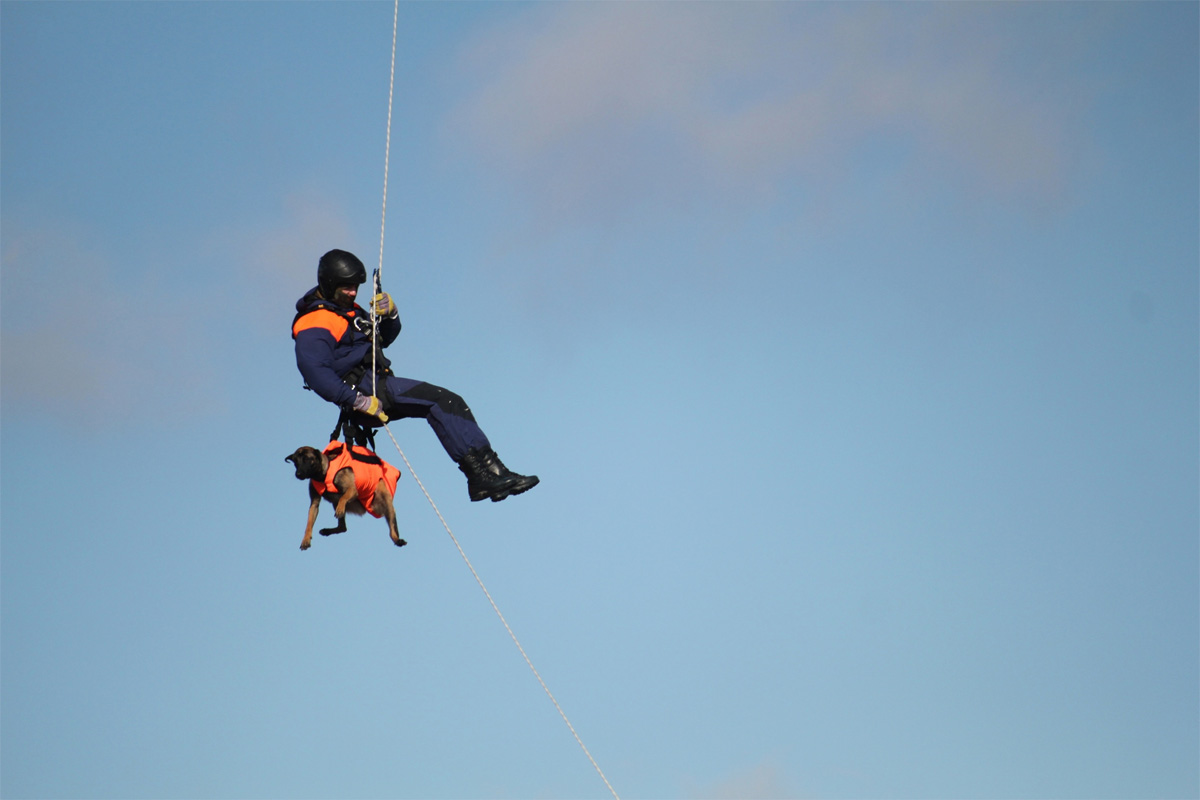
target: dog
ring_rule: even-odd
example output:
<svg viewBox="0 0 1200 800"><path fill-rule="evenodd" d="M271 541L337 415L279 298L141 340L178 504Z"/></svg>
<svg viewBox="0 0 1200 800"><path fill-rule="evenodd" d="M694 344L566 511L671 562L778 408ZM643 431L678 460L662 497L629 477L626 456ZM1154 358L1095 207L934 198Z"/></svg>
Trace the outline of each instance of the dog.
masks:
<svg viewBox="0 0 1200 800"><path fill-rule="evenodd" d="M392 542L400 548L408 543L399 536L393 502L394 490L400 471L364 447L353 447L334 440L322 451L306 446L299 448L284 460L295 465L295 478L309 481L310 503L307 523L300 549L307 550L311 545L312 533L322 496L333 504L338 527L321 529L320 533L323 537L347 531L345 517L347 512L359 515L366 513L387 519Z"/></svg>

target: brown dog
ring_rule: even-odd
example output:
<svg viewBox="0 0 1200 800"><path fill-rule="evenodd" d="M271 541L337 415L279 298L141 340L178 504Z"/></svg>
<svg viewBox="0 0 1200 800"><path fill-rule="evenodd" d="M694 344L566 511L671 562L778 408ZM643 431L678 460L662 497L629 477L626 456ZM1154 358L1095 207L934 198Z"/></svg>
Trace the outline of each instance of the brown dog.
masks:
<svg viewBox="0 0 1200 800"><path fill-rule="evenodd" d="M335 440L323 452L311 447L300 447L284 460L294 464L296 479L309 481L310 503L307 524L300 549L305 550L311 546L311 536L322 496L333 504L338 527L321 529L319 533L325 537L347 531L345 517L347 512L360 515L368 512L377 517L386 517L391 538L395 546L404 546L407 542L399 537L393 503L393 490L400 471L365 448L347 446Z"/></svg>

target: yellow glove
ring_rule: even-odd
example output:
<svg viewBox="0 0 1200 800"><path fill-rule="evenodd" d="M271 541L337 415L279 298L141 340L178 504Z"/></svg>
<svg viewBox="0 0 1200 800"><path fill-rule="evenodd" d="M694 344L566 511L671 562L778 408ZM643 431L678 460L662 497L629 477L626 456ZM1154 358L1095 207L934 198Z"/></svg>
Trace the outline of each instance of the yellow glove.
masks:
<svg viewBox="0 0 1200 800"><path fill-rule="evenodd" d="M354 410L376 418L383 423L388 423L388 418L382 409L381 404L377 397L370 397L359 394L356 398L353 404Z"/></svg>
<svg viewBox="0 0 1200 800"><path fill-rule="evenodd" d="M398 311L389 294L380 292L374 296L373 303L373 311L379 317L390 317L398 315Z"/></svg>

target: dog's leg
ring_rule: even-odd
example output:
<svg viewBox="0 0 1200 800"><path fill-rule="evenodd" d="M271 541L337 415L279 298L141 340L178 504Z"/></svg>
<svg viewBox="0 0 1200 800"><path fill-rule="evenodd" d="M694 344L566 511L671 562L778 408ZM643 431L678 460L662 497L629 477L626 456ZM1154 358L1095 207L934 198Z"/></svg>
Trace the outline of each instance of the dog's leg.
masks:
<svg viewBox="0 0 1200 800"><path fill-rule="evenodd" d="M347 511L347 504L359 498L353 472L350 468L342 468L334 477L333 482L340 492L340 497L335 506L335 513L338 523L336 528L323 529L319 532L324 536L341 533L347 530L345 518Z"/></svg>
<svg viewBox="0 0 1200 800"><path fill-rule="evenodd" d="M321 495L310 486L310 505L305 533L300 546L300 550L307 550L311 545L311 537L313 529L319 510Z"/></svg>
<svg viewBox="0 0 1200 800"><path fill-rule="evenodd" d="M338 525L333 528L323 528L318 532L323 536L328 536L346 532L347 528L344 516L338 518Z"/></svg>
<svg viewBox="0 0 1200 800"><path fill-rule="evenodd" d="M392 496L385 481L380 480L376 488L375 495L376 510L380 510L388 523L390 535L394 544L399 547L405 546L407 542L399 536Z"/></svg>
<svg viewBox="0 0 1200 800"><path fill-rule="evenodd" d="M349 468L343 468L334 476L334 484L340 492L340 497L335 508L335 514L340 519L344 519L347 510L347 506L350 502L359 499L353 471Z"/></svg>

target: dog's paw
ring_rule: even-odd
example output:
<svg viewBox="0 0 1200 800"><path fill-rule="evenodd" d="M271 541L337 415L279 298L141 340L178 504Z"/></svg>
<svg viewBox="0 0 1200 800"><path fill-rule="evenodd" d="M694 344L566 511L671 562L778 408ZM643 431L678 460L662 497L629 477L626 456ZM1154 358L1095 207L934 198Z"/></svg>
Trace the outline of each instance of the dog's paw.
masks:
<svg viewBox="0 0 1200 800"><path fill-rule="evenodd" d="M320 535L324 536L328 536L337 534L341 533L345 529L333 528L327 528L319 530Z"/></svg>
<svg viewBox="0 0 1200 800"><path fill-rule="evenodd" d="M300 546L300 550L304 551L310 548L311 544L311 540L306 538L302 542Z"/></svg>
<svg viewBox="0 0 1200 800"><path fill-rule="evenodd" d="M398 547L402 547L407 544L406 540L397 538L399 539L393 539L393 543Z"/></svg>

